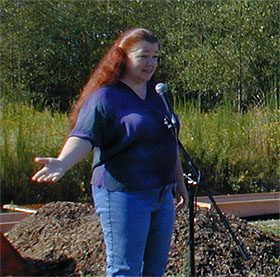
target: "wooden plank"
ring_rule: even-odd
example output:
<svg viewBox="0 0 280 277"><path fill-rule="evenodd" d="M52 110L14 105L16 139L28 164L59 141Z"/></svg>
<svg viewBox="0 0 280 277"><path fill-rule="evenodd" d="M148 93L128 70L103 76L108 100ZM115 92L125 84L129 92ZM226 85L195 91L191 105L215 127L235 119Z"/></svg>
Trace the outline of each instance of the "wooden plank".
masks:
<svg viewBox="0 0 280 277"><path fill-rule="evenodd" d="M13 228L13 226L17 224L23 219L29 216L31 214L18 212L19 213L1 213L0 216L0 233L5 233L9 231Z"/></svg>
<svg viewBox="0 0 280 277"><path fill-rule="evenodd" d="M219 195L213 196L216 201L217 202L221 203L222 202L234 202L238 201L243 202L241 201L258 200L278 199L280 200L280 192L273 192L269 193L258 193L246 194L226 195ZM203 197L198 197L198 202L202 202L209 203L211 202L209 198L206 196L201 196Z"/></svg>
<svg viewBox="0 0 280 277"><path fill-rule="evenodd" d="M30 215L27 213L18 212L16 213L0 213L0 222L7 222L5 223L12 222L16 222L21 220Z"/></svg>
<svg viewBox="0 0 280 277"><path fill-rule="evenodd" d="M213 196L217 204L223 213L228 213L233 214L240 217L245 217L263 215L280 213L280 192L271 192L269 193L257 193L247 194L225 195L221 195ZM15 211L25 212L19 214L27 214L36 213L38 209L42 207L45 204L34 204L21 206L8 204L3 206L3 208ZM207 208L209 209L214 208L212 203L208 196L197 197L197 206ZM11 219L11 221L16 222L17 220ZM4 219L0 221L4 224Z"/></svg>
<svg viewBox="0 0 280 277"><path fill-rule="evenodd" d="M278 200L265 200L261 201L254 201L234 203L221 203L219 206L221 210L225 213L233 214L239 217L246 217L264 215L275 214L279 213L279 209L280 205Z"/></svg>
<svg viewBox="0 0 280 277"><path fill-rule="evenodd" d="M246 194L244 194L225 196L213 196L218 206L222 212L226 213L233 214L239 217L246 217L263 215L274 214L280 213L280 192L275 192L271 193ZM210 209L214 207L209 197L198 197L197 202L197 206L206 208Z"/></svg>
<svg viewBox="0 0 280 277"><path fill-rule="evenodd" d="M11 211L15 211L17 212L5 213L1 213L0 216L0 231L1 233L5 233L9 231L13 228L13 226L17 224L23 219L31 214L32 214L36 213L38 209L44 205L45 204L38 204L24 205L22 206L10 204L7 204L2 206L3 209L6 209Z"/></svg>
<svg viewBox="0 0 280 277"><path fill-rule="evenodd" d="M21 221L16 221L18 222L11 222L5 223L7 222L3 223L1 221L0 226L0 233L5 233L11 230L14 226L20 222Z"/></svg>
<svg viewBox="0 0 280 277"><path fill-rule="evenodd" d="M43 204L29 205L20 206L11 204L5 204L4 206L3 204L3 209L5 209L13 211L28 213L36 213L38 209L39 208L43 206Z"/></svg>

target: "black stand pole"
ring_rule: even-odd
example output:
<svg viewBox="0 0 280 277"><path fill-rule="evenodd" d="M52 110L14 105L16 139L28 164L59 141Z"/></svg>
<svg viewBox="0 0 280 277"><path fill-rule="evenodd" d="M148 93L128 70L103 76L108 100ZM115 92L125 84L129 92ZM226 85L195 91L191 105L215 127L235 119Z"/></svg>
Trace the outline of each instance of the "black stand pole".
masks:
<svg viewBox="0 0 280 277"><path fill-rule="evenodd" d="M169 113L169 115L165 118L164 122L171 131L176 138L178 142L178 146L180 151L183 155L185 160L187 161L191 171L191 172L188 176L184 171L184 175L186 182L186 187L188 192L189 198L189 202L188 204L189 210L189 257L190 277L196 277L195 268L195 251L194 228L194 219L195 215L194 210L194 199L197 191L199 187L202 187L206 193L220 217L223 223L230 233L233 239L239 248L243 258L247 261L249 259L247 254L243 247L235 235L230 226L227 219L223 214L217 204L215 200L209 191L206 184L205 180L202 176L200 169L194 164L189 155L180 141L178 137L178 125L176 117L173 113Z"/></svg>
<svg viewBox="0 0 280 277"><path fill-rule="evenodd" d="M194 204L195 190L194 186L191 185L190 187L187 187L188 194L188 198L189 202L188 201L189 215L189 258L188 256L189 260L188 262L189 264L189 268L190 276L195 276L195 251L194 226L194 220L195 216L194 209Z"/></svg>
<svg viewBox="0 0 280 277"><path fill-rule="evenodd" d="M204 190L209 198L220 217L223 223L227 229L230 233L233 239L239 248L243 259L248 260L249 258L246 252L241 244L235 235L230 226L227 219L221 211L217 204L215 200L209 191L204 180L201 175L201 172L197 166L193 162L185 149L181 143L179 139L178 141L179 148L184 156L190 167L192 172L191 176L184 174L186 181L186 186L189 196L189 204L188 202L189 210L189 247L190 251L189 255L190 277L196 277L195 268L195 252L194 229L194 200L195 196L198 186L201 186ZM195 182L192 178L196 178Z"/></svg>
<svg viewBox="0 0 280 277"><path fill-rule="evenodd" d="M156 86L156 91L161 97L164 104L166 108L167 114L164 119L164 123L167 127L172 133L177 141L180 152L182 153L190 168L190 175L188 175L184 172L183 172L186 182L185 181L186 188L188 192L189 198L189 204L188 202L189 210L189 247L190 251L189 256L190 270L190 274L192 277L196 276L195 271L195 252L194 229L194 198L195 198L197 189L201 186L202 187L213 204L213 205L220 217L225 226L238 246L242 255L245 260L249 259L247 254L242 246L234 234L230 226L226 217L225 217L216 203L215 199L212 196L209 191L205 180L202 176L200 169L196 166L183 146L178 137L179 123L175 115L167 97L166 98L167 86L161 83Z"/></svg>

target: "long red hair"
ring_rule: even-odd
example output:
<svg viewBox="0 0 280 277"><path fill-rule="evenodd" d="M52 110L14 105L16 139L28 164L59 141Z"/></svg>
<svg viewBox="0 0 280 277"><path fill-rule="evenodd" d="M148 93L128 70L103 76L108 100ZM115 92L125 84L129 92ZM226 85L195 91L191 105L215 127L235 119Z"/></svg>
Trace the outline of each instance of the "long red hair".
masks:
<svg viewBox="0 0 280 277"><path fill-rule="evenodd" d="M147 30L143 28L133 28L125 32L121 35L119 37L107 52L101 60L97 67L93 72L85 85L82 90L79 98L73 106L70 115L70 120L72 129L75 126L80 110L82 106L88 97L97 90L102 87L107 85L111 85L117 83L123 76L126 70L126 54L127 50L131 49L137 42L142 41L147 41L151 43L158 43L158 39L154 34Z"/></svg>

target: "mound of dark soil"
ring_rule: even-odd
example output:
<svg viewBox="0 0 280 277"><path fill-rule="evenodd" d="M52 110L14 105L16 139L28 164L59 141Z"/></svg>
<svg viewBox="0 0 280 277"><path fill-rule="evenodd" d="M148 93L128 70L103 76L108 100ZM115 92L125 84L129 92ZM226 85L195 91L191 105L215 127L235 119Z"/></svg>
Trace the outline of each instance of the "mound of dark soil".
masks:
<svg viewBox="0 0 280 277"><path fill-rule="evenodd" d="M105 251L102 232L98 219L91 204L86 204L66 202L54 202L45 205L34 214L24 219L6 235L9 240L22 256L26 258L28 262L39 269L38 275L51 276L63 276L87 274L100 276L105 270ZM196 265L196 276L275 276L280 274L279 251L280 237L272 234L263 232L235 216L227 216L232 229L248 254L250 259L246 261L242 259L239 249L217 215L215 211L197 208L195 221ZM176 275L186 276L188 268L187 259L189 251L188 246L188 209L177 212L177 217L168 266L165 276Z"/></svg>

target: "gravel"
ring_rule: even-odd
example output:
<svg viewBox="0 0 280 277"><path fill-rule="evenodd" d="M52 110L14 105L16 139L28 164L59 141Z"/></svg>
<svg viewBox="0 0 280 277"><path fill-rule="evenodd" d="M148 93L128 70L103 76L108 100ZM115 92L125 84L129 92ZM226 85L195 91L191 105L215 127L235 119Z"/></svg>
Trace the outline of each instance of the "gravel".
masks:
<svg viewBox="0 0 280 277"><path fill-rule="evenodd" d="M38 276L69 276L90 275L97 276L104 275L106 258L102 232L98 219L94 212L94 208L90 203L51 202L39 209L37 213L29 216L16 225L6 236L13 245L29 264L38 268ZM197 276L280 276L280 252L279 248L280 236L270 233L261 231L246 221L231 215L226 215L233 231L249 256L248 261L242 259L239 249L222 223L215 210L209 210L197 207L195 221L195 267ZM165 276L186 276L188 272L188 238L189 234L188 223L188 209L177 211L174 235L173 235L169 261Z"/></svg>

